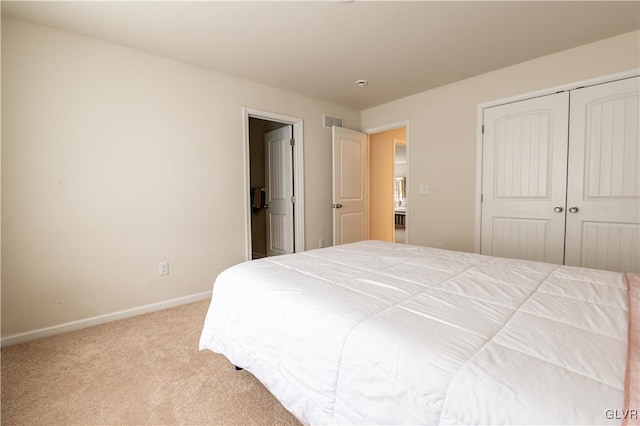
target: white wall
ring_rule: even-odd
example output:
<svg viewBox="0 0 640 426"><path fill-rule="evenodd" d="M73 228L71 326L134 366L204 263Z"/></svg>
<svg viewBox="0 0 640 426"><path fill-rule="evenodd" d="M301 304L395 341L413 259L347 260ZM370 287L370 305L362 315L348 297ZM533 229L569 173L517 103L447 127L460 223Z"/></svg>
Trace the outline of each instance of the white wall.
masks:
<svg viewBox="0 0 640 426"><path fill-rule="evenodd" d="M209 291L215 276L225 268L245 259L245 204L242 106L304 118L306 249L315 248L319 239L331 240L331 133L321 126L322 112L344 117L347 127L359 128L359 112L347 108L237 79L168 59L70 33L3 17L2 28L2 337ZM170 276L158 276L158 261L170 261Z"/></svg>
<svg viewBox="0 0 640 426"><path fill-rule="evenodd" d="M640 32L636 31L513 66L434 89L363 111L361 115L362 128L374 128L388 123L409 120L409 198L410 244L434 246L441 241L445 248L467 251L474 251L476 175L477 111L478 104L640 67ZM429 186L429 194L418 194L418 188L422 183Z"/></svg>

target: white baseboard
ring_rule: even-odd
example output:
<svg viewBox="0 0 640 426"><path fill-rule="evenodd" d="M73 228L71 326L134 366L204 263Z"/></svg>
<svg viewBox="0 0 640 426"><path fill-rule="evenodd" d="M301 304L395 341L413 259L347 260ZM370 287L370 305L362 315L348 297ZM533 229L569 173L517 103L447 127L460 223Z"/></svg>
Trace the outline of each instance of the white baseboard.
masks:
<svg viewBox="0 0 640 426"><path fill-rule="evenodd" d="M110 322L182 305L206 299L211 297L212 291L202 293L178 298L112 313L84 319L22 333L0 339L0 347L8 346L54 335L77 330Z"/></svg>

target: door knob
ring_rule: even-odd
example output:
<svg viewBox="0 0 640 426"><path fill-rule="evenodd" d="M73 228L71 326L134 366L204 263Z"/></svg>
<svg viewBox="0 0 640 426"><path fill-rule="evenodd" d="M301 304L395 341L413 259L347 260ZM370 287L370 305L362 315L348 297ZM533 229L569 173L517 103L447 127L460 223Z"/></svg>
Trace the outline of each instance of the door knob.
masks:
<svg viewBox="0 0 640 426"><path fill-rule="evenodd" d="M574 206L573 206L569 208L569 212L574 213L578 212L578 207Z"/></svg>
<svg viewBox="0 0 640 426"><path fill-rule="evenodd" d="M332 208L336 208L336 209L344 207L341 205L343 204L339 204L339 203L337 204L332 204Z"/></svg>
<svg viewBox="0 0 640 426"><path fill-rule="evenodd" d="M554 207L554 211L559 213L563 211L563 207L559 206L555 206L557 207Z"/></svg>

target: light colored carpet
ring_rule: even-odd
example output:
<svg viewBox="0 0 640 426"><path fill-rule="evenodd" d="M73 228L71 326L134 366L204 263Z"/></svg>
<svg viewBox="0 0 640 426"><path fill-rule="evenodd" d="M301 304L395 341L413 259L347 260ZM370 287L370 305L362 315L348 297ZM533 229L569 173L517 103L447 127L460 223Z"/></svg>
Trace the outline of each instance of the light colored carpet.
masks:
<svg viewBox="0 0 640 426"><path fill-rule="evenodd" d="M3 425L68 424L92 425L207 424L262 424L299 425L298 421L247 371L237 371L223 356L208 351L198 352L198 340L208 304L208 300L4 348L1 352L1 413Z"/></svg>

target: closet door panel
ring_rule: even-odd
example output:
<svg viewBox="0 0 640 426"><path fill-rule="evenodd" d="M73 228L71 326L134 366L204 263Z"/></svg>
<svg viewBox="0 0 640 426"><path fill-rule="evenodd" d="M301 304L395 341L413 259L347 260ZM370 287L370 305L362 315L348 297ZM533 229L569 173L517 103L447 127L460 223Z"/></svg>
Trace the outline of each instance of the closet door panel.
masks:
<svg viewBox="0 0 640 426"><path fill-rule="evenodd" d="M481 253L491 255L557 263L563 264L566 187L566 173L568 129L568 92L551 95L485 109L483 120L485 127L483 142L483 201L482 208Z"/></svg>
<svg viewBox="0 0 640 426"><path fill-rule="evenodd" d="M570 131L567 196L567 218L565 263L569 265L611 270L640 272L640 148L639 144L640 110L640 78L633 78L571 91Z"/></svg>
<svg viewBox="0 0 640 426"><path fill-rule="evenodd" d="M640 268L640 225L634 224L625 224L583 221L581 229L581 251L580 266L598 269L621 271L633 271L637 272Z"/></svg>

